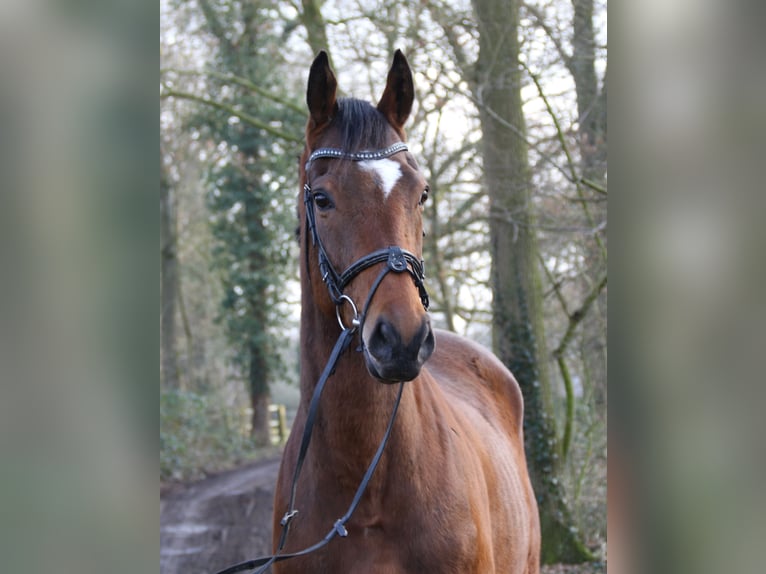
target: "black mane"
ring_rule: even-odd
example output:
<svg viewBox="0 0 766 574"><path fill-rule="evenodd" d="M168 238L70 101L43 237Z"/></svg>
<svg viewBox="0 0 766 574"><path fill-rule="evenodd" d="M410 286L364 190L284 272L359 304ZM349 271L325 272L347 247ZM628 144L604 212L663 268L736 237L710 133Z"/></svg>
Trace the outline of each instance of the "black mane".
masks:
<svg viewBox="0 0 766 574"><path fill-rule="evenodd" d="M385 116L368 102L353 98L341 98L337 101L338 110L329 127L339 129L341 137L340 149L349 152L380 149L386 146L386 137L389 126Z"/></svg>

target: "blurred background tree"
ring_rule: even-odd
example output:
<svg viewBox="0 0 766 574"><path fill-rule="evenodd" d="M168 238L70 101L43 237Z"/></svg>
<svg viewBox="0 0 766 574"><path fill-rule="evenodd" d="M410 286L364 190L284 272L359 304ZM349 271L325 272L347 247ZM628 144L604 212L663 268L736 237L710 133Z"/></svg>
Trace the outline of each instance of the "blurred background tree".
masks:
<svg viewBox="0 0 766 574"><path fill-rule="evenodd" d="M318 49L329 49L342 91L376 101L394 48L404 49L415 75L416 106L407 130L411 147L429 181L433 200L427 204L425 253L434 322L493 348L520 380L526 396L528 455L545 525L550 525L544 561L577 561L604 552L606 506L606 4L592 0L516 2L429 0L408 5L391 1L275 2L221 0L163 1L161 99L164 170L160 212L175 214L175 244L163 234L163 255L175 245L177 286L173 288L172 261L162 258L162 390L169 399L163 418L163 476L185 476L257 455L247 434L264 444L263 414L269 393L279 402L294 404L297 357L294 335L298 315L294 232L298 157L305 113L303 100L308 67ZM180 416L192 430L202 413L217 424L179 440ZM223 450L225 456L191 456L204 450ZM253 418L244 425L241 414L245 401Z"/></svg>
<svg viewBox="0 0 766 574"><path fill-rule="evenodd" d="M285 282L290 272L293 219L292 191L297 185L294 159L300 152L300 131L305 118L283 94L287 91L281 80L281 42L279 21L271 9L272 2L198 0L205 19L205 28L217 40L216 56L209 66L218 73L244 79L257 79L260 86L268 86L268 92L237 84L217 76L208 87L210 100L228 107L245 110L262 125L243 122L227 110L210 106L200 108L198 116L191 124L206 130L208 137L217 142L218 161L209 168L207 188L213 234L217 242L213 250L213 263L221 271L224 290L221 313L233 352L234 364L239 367L247 383L252 415L251 430L256 446L266 446L269 441L268 410L271 384L282 367L280 348L284 346L284 314L280 306Z"/></svg>

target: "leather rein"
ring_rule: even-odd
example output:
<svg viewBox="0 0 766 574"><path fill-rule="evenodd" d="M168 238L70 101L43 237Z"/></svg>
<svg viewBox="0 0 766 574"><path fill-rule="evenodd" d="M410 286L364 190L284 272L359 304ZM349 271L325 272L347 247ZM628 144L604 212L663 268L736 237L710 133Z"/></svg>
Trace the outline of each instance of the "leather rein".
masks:
<svg viewBox="0 0 766 574"><path fill-rule="evenodd" d="M345 526L358 506L380 460L390 437L404 388L404 382L400 382L397 395L385 433L359 485L346 513L334 523L323 539L308 547L294 553L282 553L292 521L298 513L295 504L297 484L309 446L321 395L341 356L348 348L357 330L361 334L368 309L374 295L386 275L391 272L398 273L409 272L417 288L424 308L428 309L429 299L424 283L424 262L408 251L396 246L377 250L357 260L340 274L335 270L318 234L314 209L314 199L310 184L306 183L304 187L304 201L306 212L306 225L312 236L312 243L317 247L319 269L330 296L336 307L336 316L342 330L314 390L309 407L292 481L288 509L280 522L282 529L277 549L274 554L246 561L221 570L216 574L233 574L239 571L257 569L252 574L263 574L276 562L307 555L324 547L336 536L346 537L348 532ZM305 165L306 179L312 162L319 158L328 158L361 161L383 159L408 149L406 143L398 142L384 149L375 151L348 152L334 148L320 148L311 153ZM380 263L386 263L373 284L360 314L354 301L343 291L362 271ZM340 310L345 303L352 307L353 318L349 326L344 325Z"/></svg>

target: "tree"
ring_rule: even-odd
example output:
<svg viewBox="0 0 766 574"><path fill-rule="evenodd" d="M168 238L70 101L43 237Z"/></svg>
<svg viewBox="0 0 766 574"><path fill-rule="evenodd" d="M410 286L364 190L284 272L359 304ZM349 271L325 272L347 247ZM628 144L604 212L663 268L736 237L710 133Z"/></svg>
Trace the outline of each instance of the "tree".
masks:
<svg viewBox="0 0 766 574"><path fill-rule="evenodd" d="M211 137L218 141L219 158L209 172L209 204L212 214L211 222L218 244L214 252L216 265L221 271L225 292L221 314L234 350L234 360L243 370L251 399L253 439L259 444L267 444L269 435L268 417L269 385L280 368L280 332L275 328L280 322L278 304L282 296L294 222L292 210L294 160L298 153L296 144L303 119L295 111L295 106L277 103L280 84L280 36L267 16L271 3L234 0L216 3L211 0L198 0L208 29L218 41L215 69L224 71L211 78L209 101L219 103L200 112L197 123L207 129ZM244 122L233 110L243 110L246 116L258 115L255 122ZM285 141L280 141L275 135L286 134Z"/></svg>
<svg viewBox="0 0 766 574"><path fill-rule="evenodd" d="M176 216L174 193L163 154L161 149L160 154L160 222L161 269L160 278L161 282L160 297L161 306L160 323L161 351L161 381L167 388L178 388L180 384L178 364L176 333L176 307L178 288L178 272Z"/></svg>
<svg viewBox="0 0 766 574"><path fill-rule="evenodd" d="M329 43L328 41L325 22L321 12L321 3L316 0L301 0L302 10L298 18L306 31L307 35L307 41L313 53L316 54L323 49L327 52L331 67L333 67L331 54L329 51Z"/></svg>
<svg viewBox="0 0 766 574"><path fill-rule="evenodd" d="M565 469L563 476L572 497L571 504L580 525L594 535L603 535L604 529L588 518L605 515L604 490L598 483L606 462L606 300L607 273L606 226L606 44L597 39L602 30L596 25L605 14L605 4L591 0L572 0L571 5L549 0L525 3L521 11L527 22L523 32L527 52L546 55L544 59L526 59L525 69L548 116L549 143L542 142L547 156L537 152L538 161L559 158L558 177L543 176L544 171L536 170L536 186L548 197L543 210L546 227L579 230L573 233L543 233L540 262L548 280L546 300L547 320L556 334L551 354L557 366L565 397L559 453ZM545 93L546 76L572 81L565 97ZM600 83L597 71L603 62L603 75ZM581 495L591 501L582 503ZM582 464L583 457L592 464Z"/></svg>
<svg viewBox="0 0 766 574"><path fill-rule="evenodd" d="M573 0L574 12L573 19L572 56L566 61L575 83L578 114L578 144L580 155L580 168L583 180L580 186L593 185L605 187L607 152L607 95L606 68L600 86L595 65L597 48L594 26L594 0ZM591 373L596 382L596 406L604 410L606 403L606 343L605 336L606 314L606 302L599 285L606 282L606 229L600 229L588 245L588 264L586 272L593 287L592 291L598 298L597 313L591 314L585 319L586 333L596 333L585 342L589 348L584 360L587 371ZM596 203L585 214L589 225L596 227L598 220L606 221L605 206L605 197L600 197L603 201ZM585 196L585 189L580 195Z"/></svg>
<svg viewBox="0 0 766 574"><path fill-rule="evenodd" d="M483 135L482 146L485 187L490 199L490 248L492 259L493 319L493 345L496 353L515 375L522 389L525 401L525 439L531 477L540 508L543 562L580 562L593 558L578 537L557 476L559 469L554 421L551 404L542 308L542 285L539 271L535 221L531 200L531 177L528 158L526 131L521 99L522 71L519 60L519 0L472 0L479 29L479 56L475 66L475 96L478 103Z"/></svg>
<svg viewBox="0 0 766 574"><path fill-rule="evenodd" d="M574 80L576 89L579 130L579 144L583 178L593 183L602 184L606 170L607 116L606 104L607 100L606 71L600 88L595 66L596 58L596 42L594 26L594 0L573 0L574 12L573 20L572 55L565 60Z"/></svg>

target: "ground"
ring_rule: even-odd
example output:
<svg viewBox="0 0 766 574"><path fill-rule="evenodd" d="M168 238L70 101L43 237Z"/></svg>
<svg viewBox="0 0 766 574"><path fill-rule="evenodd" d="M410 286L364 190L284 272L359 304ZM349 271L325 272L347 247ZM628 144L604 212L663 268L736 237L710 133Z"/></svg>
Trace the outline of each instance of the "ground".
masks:
<svg viewBox="0 0 766 574"><path fill-rule="evenodd" d="M160 574L213 574L226 567L267 553L271 545L271 524L273 491L279 467L279 458L271 458L215 475L194 483L163 485L160 499Z"/></svg>
<svg viewBox="0 0 766 574"><path fill-rule="evenodd" d="M280 458L273 457L188 484L167 484L162 486L160 500L160 574L213 574L233 564L267 554L270 548L273 487L276 482ZM594 574L606 571L602 564L573 566L555 565L542 568L543 574Z"/></svg>

